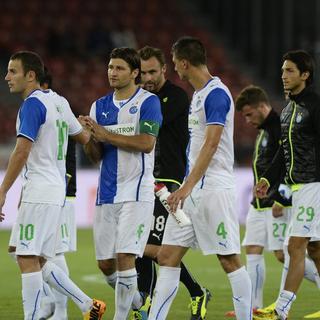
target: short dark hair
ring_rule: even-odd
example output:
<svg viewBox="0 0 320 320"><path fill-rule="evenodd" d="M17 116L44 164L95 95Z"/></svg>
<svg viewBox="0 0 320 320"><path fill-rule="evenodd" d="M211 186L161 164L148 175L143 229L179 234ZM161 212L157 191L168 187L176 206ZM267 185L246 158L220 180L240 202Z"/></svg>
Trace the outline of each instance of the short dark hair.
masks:
<svg viewBox="0 0 320 320"><path fill-rule="evenodd" d="M264 90L260 87L251 85L244 88L237 97L235 103L235 107L237 111L241 111L244 107L245 105L249 105L254 108L258 107L258 103L264 102L269 105L269 100L268 96Z"/></svg>
<svg viewBox="0 0 320 320"><path fill-rule="evenodd" d="M171 52L173 54L180 60L184 59L188 60L191 64L195 66L204 65L206 64L206 51L203 45L199 39L191 37L181 37L174 43L172 47Z"/></svg>
<svg viewBox="0 0 320 320"><path fill-rule="evenodd" d="M145 61L145 60L149 60L150 58L155 57L159 62L161 66L165 65L165 57L163 51L158 48L147 46L144 47L138 51L139 54L141 59Z"/></svg>
<svg viewBox="0 0 320 320"><path fill-rule="evenodd" d="M44 67L44 72L43 76L40 81L40 85L43 86L43 84L47 83L48 87L48 88L52 88L52 84L53 80L52 81L52 76L49 71L47 67L45 65Z"/></svg>
<svg viewBox="0 0 320 320"><path fill-rule="evenodd" d="M141 64L140 57L138 53L135 49L127 47L122 47L118 48L114 48L110 54L110 59L114 59L118 58L123 60L127 62L131 70L132 71L136 69L138 69L139 72L137 78L136 76L135 82L136 84L140 83L141 77Z"/></svg>
<svg viewBox="0 0 320 320"><path fill-rule="evenodd" d="M14 53L10 58L10 60L19 60L21 61L25 76L29 71L34 71L36 76L36 80L40 83L44 73L44 66L43 62L41 58L37 53L29 51L21 51Z"/></svg>
<svg viewBox="0 0 320 320"><path fill-rule="evenodd" d="M303 50L294 50L288 52L284 54L282 59L284 63L285 60L289 60L296 64L297 67L300 72L301 73L305 72L309 72L309 76L306 81L307 86L312 84L314 76L314 63L313 59L309 53Z"/></svg>

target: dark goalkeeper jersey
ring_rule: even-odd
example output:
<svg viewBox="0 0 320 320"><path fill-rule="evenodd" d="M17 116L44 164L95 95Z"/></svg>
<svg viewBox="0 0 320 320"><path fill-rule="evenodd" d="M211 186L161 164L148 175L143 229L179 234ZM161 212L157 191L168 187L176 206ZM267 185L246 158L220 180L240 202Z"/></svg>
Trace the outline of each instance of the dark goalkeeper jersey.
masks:
<svg viewBox="0 0 320 320"><path fill-rule="evenodd" d="M68 175L71 175L71 178L68 183L66 195L70 197L74 197L76 194L76 161L75 146L76 144L74 140L69 137L68 142L67 152L66 159L66 171Z"/></svg>
<svg viewBox="0 0 320 320"><path fill-rule="evenodd" d="M189 101L187 95L183 89L166 80L166 82L157 94L161 103L161 109L163 117L163 121L157 140L155 150L155 161L154 176L157 178L162 178L173 179L182 182L185 175L186 165L186 148L189 140L188 125Z"/></svg>

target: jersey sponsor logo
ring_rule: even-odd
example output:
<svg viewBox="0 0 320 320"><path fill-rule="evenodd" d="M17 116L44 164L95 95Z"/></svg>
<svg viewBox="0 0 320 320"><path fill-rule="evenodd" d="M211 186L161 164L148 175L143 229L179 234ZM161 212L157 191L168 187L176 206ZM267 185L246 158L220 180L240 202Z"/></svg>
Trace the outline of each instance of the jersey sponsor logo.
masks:
<svg viewBox="0 0 320 320"><path fill-rule="evenodd" d="M135 134L135 128L134 124L118 124L116 125L104 126L105 129L113 133L120 134L124 135L131 136Z"/></svg>
<svg viewBox="0 0 320 320"><path fill-rule="evenodd" d="M159 235L155 233L152 233L152 236L158 239L159 242L161 237L161 232Z"/></svg>
<svg viewBox="0 0 320 320"><path fill-rule="evenodd" d="M107 120L107 118L109 114L109 112L102 112L102 114Z"/></svg>
<svg viewBox="0 0 320 320"><path fill-rule="evenodd" d="M130 106L129 112L130 114L134 114L137 113L138 109L138 107L136 106L132 106L131 108Z"/></svg>
<svg viewBox="0 0 320 320"><path fill-rule="evenodd" d="M145 121L144 123L144 127L145 126L149 127L152 132L152 129L155 124L155 123L152 124Z"/></svg>

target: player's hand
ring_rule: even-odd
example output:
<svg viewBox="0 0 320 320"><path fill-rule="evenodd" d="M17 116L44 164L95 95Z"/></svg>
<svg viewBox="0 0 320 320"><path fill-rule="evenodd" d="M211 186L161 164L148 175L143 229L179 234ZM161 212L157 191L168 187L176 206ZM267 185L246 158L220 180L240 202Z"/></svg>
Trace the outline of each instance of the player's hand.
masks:
<svg viewBox="0 0 320 320"><path fill-rule="evenodd" d="M254 195L256 197L262 199L267 197L267 193L269 188L269 184L265 180L261 179L254 187L254 191L253 189Z"/></svg>
<svg viewBox="0 0 320 320"><path fill-rule="evenodd" d="M4 220L5 215L2 211L2 209L4 205L6 197L6 195L0 188L0 222Z"/></svg>
<svg viewBox="0 0 320 320"><path fill-rule="evenodd" d="M184 203L184 200L191 194L192 188L191 188L186 185L182 185L178 190L172 193L171 194L168 198L168 203L172 212L176 212L177 209L180 205L180 208L182 208Z"/></svg>
<svg viewBox="0 0 320 320"><path fill-rule="evenodd" d="M93 137L97 142L106 142L107 135L108 131L102 126L98 124L98 123L88 116L86 116L84 120L86 124L90 130Z"/></svg>
<svg viewBox="0 0 320 320"><path fill-rule="evenodd" d="M274 203L272 207L272 213L273 217L277 218L283 216L284 212L283 214L283 206L280 205L276 203Z"/></svg>

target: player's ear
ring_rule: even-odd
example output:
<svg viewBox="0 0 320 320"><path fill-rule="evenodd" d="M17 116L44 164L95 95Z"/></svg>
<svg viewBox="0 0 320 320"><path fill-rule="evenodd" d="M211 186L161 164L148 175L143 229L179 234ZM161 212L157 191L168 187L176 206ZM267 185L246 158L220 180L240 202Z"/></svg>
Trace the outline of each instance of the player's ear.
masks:
<svg viewBox="0 0 320 320"><path fill-rule="evenodd" d="M26 76L27 80L31 82L35 80L36 78L36 74L33 70L29 70L26 74Z"/></svg>
<svg viewBox="0 0 320 320"><path fill-rule="evenodd" d="M138 77L139 73L139 69L134 69L131 74L132 74L133 79L136 79Z"/></svg>

